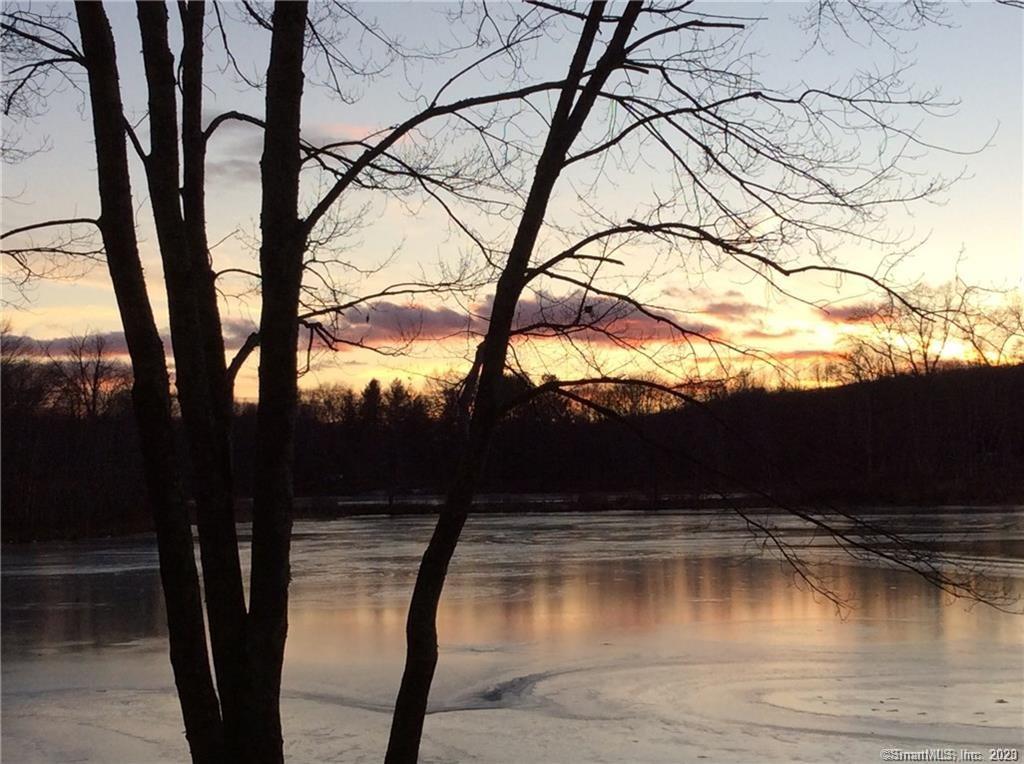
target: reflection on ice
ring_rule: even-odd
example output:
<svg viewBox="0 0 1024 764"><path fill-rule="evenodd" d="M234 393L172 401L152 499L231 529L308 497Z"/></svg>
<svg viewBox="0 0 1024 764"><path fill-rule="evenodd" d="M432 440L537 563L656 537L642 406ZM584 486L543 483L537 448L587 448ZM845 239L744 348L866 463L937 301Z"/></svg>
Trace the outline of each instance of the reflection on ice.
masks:
<svg viewBox="0 0 1024 764"><path fill-rule="evenodd" d="M855 608L842 620L832 603L794 585L792 573L759 550L741 524L713 513L667 515L488 516L472 518L452 568L440 616L442 654L435 694L424 751L433 760L530 761L662 761L731 759L786 760L847 760L852 748L877 756L880 742L1020 744L1023 619L946 602L943 595L912 575L835 557L826 539L801 538L837 592ZM111 760L104 750L177 760L183 750L163 641L165 626L152 541L138 538L78 545L43 545L8 550L3 557L4 746L18 761ZM428 518L363 518L296 525L285 692L291 756L298 761L379 759L386 738L387 712L400 674L406 600L432 521ZM942 541L948 550L997 563L992 569L1021 591L1024 515L975 510L928 520L888 515L885 520Z"/></svg>

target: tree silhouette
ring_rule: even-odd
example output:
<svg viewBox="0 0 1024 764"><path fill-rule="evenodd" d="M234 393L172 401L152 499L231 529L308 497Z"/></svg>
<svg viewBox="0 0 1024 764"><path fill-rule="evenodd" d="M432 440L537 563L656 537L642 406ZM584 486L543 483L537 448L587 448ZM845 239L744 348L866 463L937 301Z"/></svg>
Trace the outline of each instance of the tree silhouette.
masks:
<svg viewBox="0 0 1024 764"><path fill-rule="evenodd" d="M341 3L277 2L270 14L248 2L237 9L245 21L270 34L265 83L252 80L234 58L228 9L192 1L177 4L181 49L176 61L167 4L139 2L136 9L146 90L146 131L130 120L121 92L118 51L103 4L78 2L72 17L9 6L2 15L5 113L25 119L43 109L55 82L68 82L87 99L96 153L99 215L36 222L4 233L5 254L25 282L56 271L45 265L85 256L106 262L133 368L133 398L157 532L172 660L190 747L195 761L280 761L283 757L279 697L287 619L299 333L306 333L306 347L367 346L350 317L375 301L461 291L466 275L457 271L436 282L401 282L364 294L352 293L343 275L360 272L338 254L356 222L338 210L352 192L372 188L399 198L419 195L446 211L451 198L491 205L477 190L502 173L508 161L413 150L428 123L459 124L462 114L561 88L559 80L448 100L469 73L502 60L517 65L519 50L534 38L540 17L517 21L493 38L478 30L471 44L425 54L407 50ZM307 70L313 73L312 85L328 89L343 105L350 101L349 80L381 71L372 54L357 62L342 46L346 26L357 29L385 63L411 53L451 67L442 84L403 121L363 139L312 142L301 135L301 104ZM253 126L261 132L259 270L213 267L206 212L206 157L209 143L232 122ZM144 279L137 234L128 150L141 161L163 269L177 390L191 470L213 667L211 672L183 475L189 470L176 458L167 360ZM248 604L245 598L234 518L234 478L229 451L234 379L257 347L260 354L253 482L252 560ZM203 99L210 67L203 63L207 46L220 43L234 75L247 85L264 90L264 115L223 112L204 122ZM222 276L255 280L261 303L259 324L228 363L218 298ZM74 226L95 227L103 247L78 246L78 231L44 242L35 235ZM307 171L318 174L323 184L311 200L300 193L300 176Z"/></svg>
<svg viewBox="0 0 1024 764"><path fill-rule="evenodd" d="M757 20L704 11L693 3L667 7L635 1L617 7L599 2L580 10L537 1L530 3L560 16L573 31L574 53L555 102L534 105L543 127L529 147L532 180L517 199L517 219L508 236L480 246L493 274L493 291L480 318L482 338L459 396L464 424L458 449L460 460L435 529L422 558L408 612L406 661L393 719L386 761L416 762L438 651L436 615L447 572L489 457L501 459L503 443L495 434L498 424L515 406L547 392L628 426L627 418L582 391L617 385L644 386L700 407L689 390L703 378L701 357L743 356L773 359L684 318L686 309L673 309L643 288L674 269L698 271L731 261L782 294L792 293L783 280L803 274L861 279L919 316L924 312L874 269L844 265L834 251L852 239L881 246L887 241L877 228L886 207L928 197L945 187L946 180L932 178L915 185L906 170L909 148L925 146L902 116L943 106L932 95L911 93L898 74L854 78L847 84L780 89L761 79L740 54L741 32ZM873 554L915 571L954 595L986 598L968 571L952 576L930 551L836 508L792 506L762 490L755 493L833 539L854 555ZM860 28L876 39L889 40L897 31L930 23L939 9L929 3L906 7L816 3L805 21L818 41L834 26L851 36ZM518 396L508 396L507 376L526 377L531 340L557 340L589 373L581 379L550 380ZM669 178L667 187L613 206L601 203L601 191L623 179L609 168L659 167L653 176ZM653 383L608 370L594 347L599 341L629 351L669 379ZM771 543L806 583L828 595L809 567L773 527L735 509L753 531ZM714 471L701 456L657 440L650 444L673 461L689 461ZM552 198L557 184L570 187L583 214L570 215ZM660 272L639 253L644 245L677 263Z"/></svg>
<svg viewBox="0 0 1024 764"><path fill-rule="evenodd" d="M844 340L845 350L834 374L841 381L859 381L903 374L920 375L934 374L944 366L971 361L986 365L998 365L1019 360L1024 340L1020 295L1012 291L999 293L974 287L957 279L939 287L918 286L905 292L907 303L891 299L867 308L856 319L861 331L848 334Z"/></svg>

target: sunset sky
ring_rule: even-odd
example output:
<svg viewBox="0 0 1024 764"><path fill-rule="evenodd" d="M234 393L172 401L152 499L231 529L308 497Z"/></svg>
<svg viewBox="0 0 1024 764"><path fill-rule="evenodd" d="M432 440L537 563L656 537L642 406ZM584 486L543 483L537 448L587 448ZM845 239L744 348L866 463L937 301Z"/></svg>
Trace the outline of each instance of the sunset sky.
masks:
<svg viewBox="0 0 1024 764"><path fill-rule="evenodd" d="M901 121L926 141L955 151L915 149L909 167L920 176L963 177L934 200L890 208L884 230L919 246L896 264L889 276L900 286L943 284L957 273L968 282L1004 289L1020 288L1024 279L1022 171L1022 36L1024 12L987 3L947 6L946 24L900 34L898 53L877 40L845 39L833 32L826 46L811 47L811 38L794 20L802 5L711 3L712 12L764 17L743 38L742 49L762 80L780 90L842 84L859 70L887 72L900 57L913 63L902 79L922 91L941 90L941 100L960 102L941 116L909 114ZM864 283L816 276L789 279L786 290L827 309L815 308L783 295L731 263L669 262L639 244L628 247L630 283L648 303L661 307L682 323L741 347L768 351L781 360L822 357L853 324L858 309L879 299ZM349 338L404 349L398 357L351 349L318 354L303 386L332 381L359 387L372 377L410 379L414 384L465 364L490 296L486 285L460 299L395 299L345 315ZM96 215L97 207L91 127L81 93L64 84L48 98L47 110L29 123L4 120L4 130L24 147L46 146L26 161L3 166L3 226L8 229L45 219ZM415 195L402 201L363 191L346 201L343 211L364 210L360 228L346 239L342 259L368 274L337 272L353 294L366 294L397 282L433 278L473 252L436 204ZM431 92L470 59L454 54L441 63L414 61L393 65L374 79L352 81L353 104L342 103L320 84L325 72L311 69L304 97L303 136L312 143L367 136L413 114L415 93ZM259 205L259 132L248 125L228 124L213 137L208 164L209 235L217 268L255 269ZM85 332L119 333L119 322L105 269L98 267L74 279L33 284L24 298L7 288L5 315L15 333L47 341ZM559 227L577 230L587 204L626 217L634 206L663 187L664 167L653 153L628 167L612 168L600 188L584 191L585 182L564 178L550 207L551 242ZM446 15L454 6L429 3L365 3L356 8L411 48L451 43L461 31ZM126 104L145 139L145 92L133 4L111 3L107 9L115 29ZM262 114L262 96L225 69L225 56L216 33L208 36L206 109L210 118L228 109ZM142 252L160 328L166 332L166 304L141 167L133 167ZM258 297L242 293L249 282L228 276L222 308L229 348L237 348L259 317ZM227 24L240 67L256 78L264 67L269 34L235 19ZM564 38L544 40L528 48L527 76L556 78L564 71L573 47ZM532 372L575 373L582 363L556 341L539 341L520 359ZM871 248L854 240L836 243L836 261L873 273L896 248ZM612 371L627 368L632 356L603 342L594 342L587 363ZM469 78L454 95L499 90L503 85L498 67L485 77ZM239 396L255 396L255 361L250 361L238 381ZM509 221L476 219L485 234L499 240L511 230ZM645 363L672 368L675 357L662 343ZM540 302L560 296L554 290L524 298L523 321ZM310 176L303 194L313 204L319 180ZM421 148L432 134L418 135Z"/></svg>

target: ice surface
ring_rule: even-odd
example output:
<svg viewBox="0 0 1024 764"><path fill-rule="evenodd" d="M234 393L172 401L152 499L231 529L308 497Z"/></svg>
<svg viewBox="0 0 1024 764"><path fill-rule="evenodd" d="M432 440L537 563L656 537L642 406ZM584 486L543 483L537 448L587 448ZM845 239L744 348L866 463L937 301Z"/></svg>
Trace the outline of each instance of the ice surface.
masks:
<svg viewBox="0 0 1024 764"><path fill-rule="evenodd" d="M1024 618L951 603L912 575L848 561L823 567L838 591L856 600L852 615L841 620L832 605L793 585L792 575L776 561L762 558L741 525L709 513L671 515L573 515L472 517L454 563L439 620L442 652L425 732L423 762L821 762L878 761L881 748L976 748L1024 746ZM136 538L115 541L8 548L3 556L3 761L8 762L154 762L186 760L185 742L165 651L163 616L152 539ZM386 744L390 707L401 671L404 610L419 556L431 529L429 518L363 518L296 525L291 618L283 697L287 752L291 762L379 762ZM1014 586L1022 586L1024 563L1016 556L1024 533L1021 513L968 511L921 525L919 532L948 540L952 551L1000 563L994 568ZM829 543L808 536L810 548L827 558Z"/></svg>

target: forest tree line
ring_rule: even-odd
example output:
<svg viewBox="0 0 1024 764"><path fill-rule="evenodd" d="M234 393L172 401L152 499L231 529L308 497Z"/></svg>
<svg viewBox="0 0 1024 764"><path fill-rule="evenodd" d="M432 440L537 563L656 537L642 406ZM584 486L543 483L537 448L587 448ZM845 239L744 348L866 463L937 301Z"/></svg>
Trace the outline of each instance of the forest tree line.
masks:
<svg viewBox="0 0 1024 764"><path fill-rule="evenodd" d="M749 373L689 387L684 399L656 384L592 385L585 397L620 417L609 419L558 395L528 395L546 381L507 377L504 398L529 401L511 410L501 425L502 455L489 463L483 487L492 492L632 492L651 497L769 492L786 500L899 503L1020 501L1024 494L1024 418L1018 402L1024 397L1024 365L943 364L920 369L871 363L876 372L864 380L864 345L829 363L827 386L768 386ZM150 524L130 400L131 369L110 353L102 336L78 337L55 353L7 332L2 352L3 536L6 541L113 534L149 530ZM458 387L437 382L420 389L398 379L383 384L374 378L359 391L333 384L303 391L298 409L295 480L297 496L365 496L377 499L440 493L452 476L459 425ZM232 441L240 497L250 496L256 425L255 405L238 403Z"/></svg>

